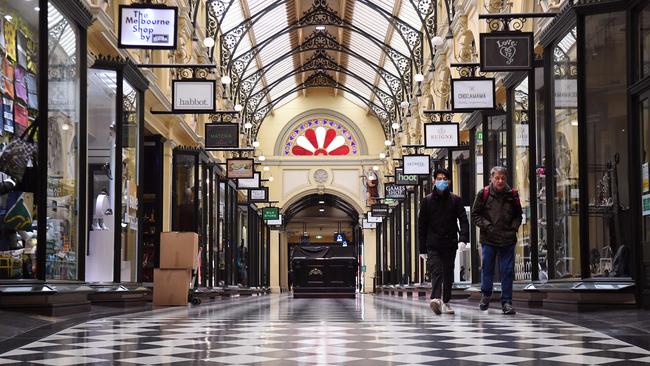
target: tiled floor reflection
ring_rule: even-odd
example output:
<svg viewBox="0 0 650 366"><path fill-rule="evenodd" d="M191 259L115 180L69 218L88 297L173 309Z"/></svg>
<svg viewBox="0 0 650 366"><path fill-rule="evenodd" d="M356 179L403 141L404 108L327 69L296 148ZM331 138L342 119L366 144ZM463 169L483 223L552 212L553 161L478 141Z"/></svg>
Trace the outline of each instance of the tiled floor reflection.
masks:
<svg viewBox="0 0 650 366"><path fill-rule="evenodd" d="M69 328L19 348L0 355L0 364L67 365L87 364L100 365L255 365L516 365L548 365L589 364L641 365L650 363L650 351L635 346L590 329L541 316L520 314L513 316L504 316L497 312L482 313L472 307L458 307L455 316L434 316L424 302L367 295L351 299L296 299L283 295L272 295L258 298L241 298L193 307L185 307L95 320Z"/></svg>

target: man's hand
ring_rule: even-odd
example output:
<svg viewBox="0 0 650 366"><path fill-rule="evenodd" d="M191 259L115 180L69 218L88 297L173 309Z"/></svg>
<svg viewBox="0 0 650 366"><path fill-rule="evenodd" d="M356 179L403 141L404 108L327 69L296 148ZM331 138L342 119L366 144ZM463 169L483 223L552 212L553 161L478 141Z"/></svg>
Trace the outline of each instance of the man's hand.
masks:
<svg viewBox="0 0 650 366"><path fill-rule="evenodd" d="M459 242L458 245L458 251L460 251L461 252L466 250L467 248L467 244L463 242Z"/></svg>

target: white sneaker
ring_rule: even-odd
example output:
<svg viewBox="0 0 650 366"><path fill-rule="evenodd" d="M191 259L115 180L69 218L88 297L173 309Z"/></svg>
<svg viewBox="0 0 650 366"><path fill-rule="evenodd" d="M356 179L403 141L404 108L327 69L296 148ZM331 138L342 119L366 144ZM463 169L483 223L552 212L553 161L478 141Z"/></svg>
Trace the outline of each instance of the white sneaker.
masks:
<svg viewBox="0 0 650 366"><path fill-rule="evenodd" d="M455 314L455 313L452 307L447 303L443 303L441 312L444 314L448 314L452 315Z"/></svg>
<svg viewBox="0 0 650 366"><path fill-rule="evenodd" d="M441 313L441 307L442 303L440 299L432 299L430 302L430 307L435 314L440 315Z"/></svg>

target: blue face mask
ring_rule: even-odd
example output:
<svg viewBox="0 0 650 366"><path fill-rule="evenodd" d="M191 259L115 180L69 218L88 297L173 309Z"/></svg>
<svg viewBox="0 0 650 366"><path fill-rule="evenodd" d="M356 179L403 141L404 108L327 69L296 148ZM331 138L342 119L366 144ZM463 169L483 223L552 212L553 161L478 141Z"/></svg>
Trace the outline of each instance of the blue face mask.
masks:
<svg viewBox="0 0 650 366"><path fill-rule="evenodd" d="M450 183L446 180L436 180L435 183L436 189L442 192L443 192L448 189L449 184Z"/></svg>

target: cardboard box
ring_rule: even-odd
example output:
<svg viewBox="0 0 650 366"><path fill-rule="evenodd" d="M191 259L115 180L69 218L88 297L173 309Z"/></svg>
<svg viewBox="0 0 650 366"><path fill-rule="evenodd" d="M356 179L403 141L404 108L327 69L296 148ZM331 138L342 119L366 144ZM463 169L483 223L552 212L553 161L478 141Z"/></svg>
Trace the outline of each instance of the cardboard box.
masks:
<svg viewBox="0 0 650 366"><path fill-rule="evenodd" d="M155 305L186 305L188 302L188 294L190 286L191 274L191 269L160 269L156 268L154 271L154 280L153 303Z"/></svg>
<svg viewBox="0 0 650 366"><path fill-rule="evenodd" d="M194 269L198 268L198 234L193 232L162 232L160 243L160 268L167 269Z"/></svg>

